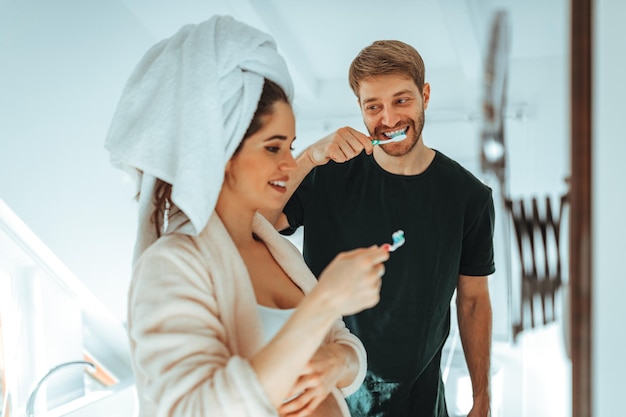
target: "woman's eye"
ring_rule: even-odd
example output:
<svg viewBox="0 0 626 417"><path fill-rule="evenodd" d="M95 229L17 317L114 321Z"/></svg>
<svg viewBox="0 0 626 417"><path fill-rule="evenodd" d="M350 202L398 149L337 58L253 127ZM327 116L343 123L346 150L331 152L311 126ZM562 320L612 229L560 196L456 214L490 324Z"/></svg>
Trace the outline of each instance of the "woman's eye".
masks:
<svg viewBox="0 0 626 417"><path fill-rule="evenodd" d="M269 146L265 148L270 152L275 153L279 152L280 148L275 146Z"/></svg>

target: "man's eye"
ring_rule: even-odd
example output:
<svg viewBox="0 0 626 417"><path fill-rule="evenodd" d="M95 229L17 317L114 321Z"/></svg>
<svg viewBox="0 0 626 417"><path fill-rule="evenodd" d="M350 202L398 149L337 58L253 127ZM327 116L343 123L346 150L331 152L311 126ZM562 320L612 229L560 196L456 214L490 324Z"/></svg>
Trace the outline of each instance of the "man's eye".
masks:
<svg viewBox="0 0 626 417"><path fill-rule="evenodd" d="M407 102L409 100L405 98L402 99L400 99L396 102L399 104L403 104Z"/></svg>

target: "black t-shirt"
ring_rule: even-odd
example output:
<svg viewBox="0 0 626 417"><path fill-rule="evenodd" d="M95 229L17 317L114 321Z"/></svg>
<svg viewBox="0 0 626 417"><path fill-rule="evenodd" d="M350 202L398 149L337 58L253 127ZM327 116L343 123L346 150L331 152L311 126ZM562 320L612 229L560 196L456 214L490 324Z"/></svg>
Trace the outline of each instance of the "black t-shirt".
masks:
<svg viewBox="0 0 626 417"><path fill-rule="evenodd" d="M493 248L494 209L490 189L457 163L437 151L433 162L422 174L411 176L396 175L383 170L370 155L363 153L343 164L331 162L310 172L284 209L291 227L285 233L293 232L298 226L304 226L303 255L310 268L317 277L339 252L375 244L392 243L392 232L403 229L406 243L391 255L385 266L380 302L375 307L344 318L349 329L362 340L368 355L368 375L360 390L348 398L353 416L446 416L445 403L439 370L441 349L448 335L450 326L450 303L459 275L484 276L494 273Z"/></svg>

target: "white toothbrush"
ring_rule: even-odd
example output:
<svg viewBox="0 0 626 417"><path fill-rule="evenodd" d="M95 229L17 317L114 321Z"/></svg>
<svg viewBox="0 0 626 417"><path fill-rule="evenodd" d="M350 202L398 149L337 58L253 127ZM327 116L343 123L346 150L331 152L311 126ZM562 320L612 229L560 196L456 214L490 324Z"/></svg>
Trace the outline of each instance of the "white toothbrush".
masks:
<svg viewBox="0 0 626 417"><path fill-rule="evenodd" d="M402 132L398 133L397 133L387 140L381 140L375 139L371 141L372 145L383 145L388 143L397 142L401 141L407 138L407 137L406 133Z"/></svg>
<svg viewBox="0 0 626 417"><path fill-rule="evenodd" d="M391 245L388 245L388 249L389 253L394 251L400 247L405 243L405 239L403 230L398 230L392 234L392 238L393 242Z"/></svg>

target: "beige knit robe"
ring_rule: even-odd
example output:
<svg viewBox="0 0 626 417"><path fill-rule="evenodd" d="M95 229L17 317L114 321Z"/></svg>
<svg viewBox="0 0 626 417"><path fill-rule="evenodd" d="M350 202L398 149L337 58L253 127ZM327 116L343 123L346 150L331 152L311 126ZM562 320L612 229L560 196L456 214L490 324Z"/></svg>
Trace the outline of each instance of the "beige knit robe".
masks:
<svg viewBox="0 0 626 417"><path fill-rule="evenodd" d="M244 416L249 417L277 416L276 412L247 359L262 347L262 336L254 291L244 263L219 217L214 212L205 229L197 236L174 234L160 238L142 254L135 267L129 293L128 328L140 407L140 417ZM265 243L273 256L286 273L305 294L311 291L317 281L306 265L298 249L276 231L261 215L257 214L253 222L253 230ZM342 415L349 416L343 395L354 393L365 377L366 355L361 342L346 329L342 319L337 319L324 343L332 341L351 346L357 353L360 364L359 373L351 385L341 390L334 390L328 400L335 399Z"/></svg>

